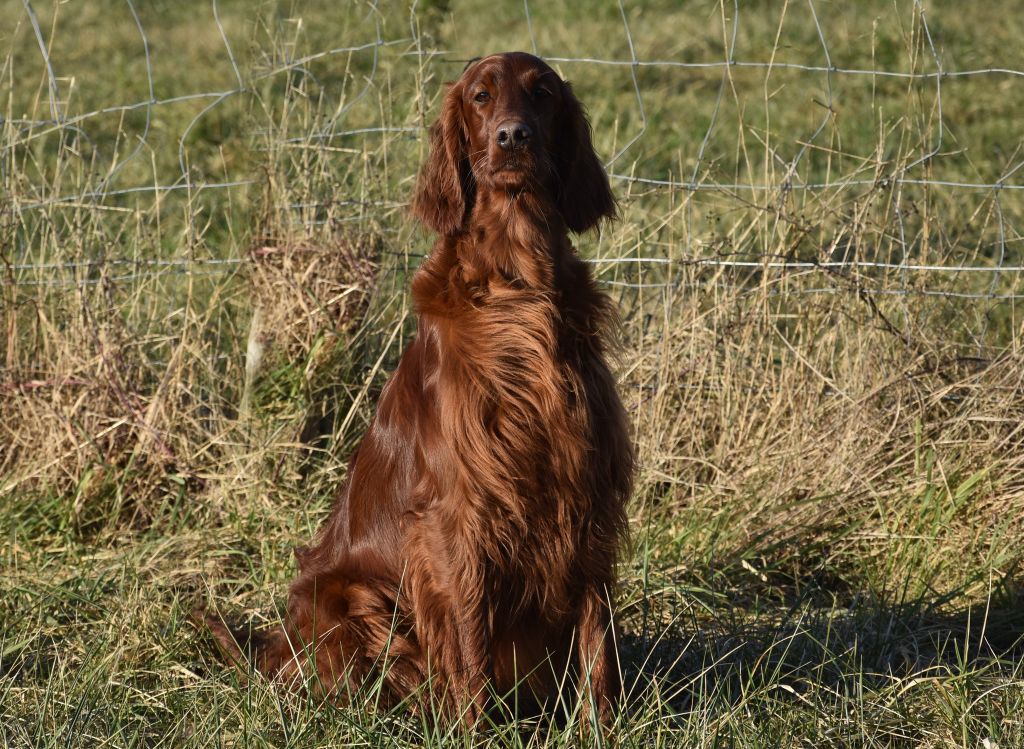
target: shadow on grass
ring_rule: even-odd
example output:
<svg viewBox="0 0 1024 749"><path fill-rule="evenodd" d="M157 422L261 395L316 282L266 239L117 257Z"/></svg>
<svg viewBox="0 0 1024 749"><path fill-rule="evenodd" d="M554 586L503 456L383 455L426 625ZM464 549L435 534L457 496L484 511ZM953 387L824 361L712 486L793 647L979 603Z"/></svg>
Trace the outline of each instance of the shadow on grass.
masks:
<svg viewBox="0 0 1024 749"><path fill-rule="evenodd" d="M673 615L648 610L643 612L644 626L621 637L619 647L628 706L639 705L654 690L660 703L679 714L709 700L737 706L755 692L777 691L780 699L804 700L805 692L822 689L837 697L899 689L916 680L1012 676L1018 679L1024 658L1024 604L1020 601L1022 589L1019 585L993 592L989 599L956 605L951 602L964 600L959 591L940 597L926 597L900 602L885 601L864 593L846 594L843 604L821 588L807 590L794 600L756 601L700 601L698 597L676 607Z"/></svg>

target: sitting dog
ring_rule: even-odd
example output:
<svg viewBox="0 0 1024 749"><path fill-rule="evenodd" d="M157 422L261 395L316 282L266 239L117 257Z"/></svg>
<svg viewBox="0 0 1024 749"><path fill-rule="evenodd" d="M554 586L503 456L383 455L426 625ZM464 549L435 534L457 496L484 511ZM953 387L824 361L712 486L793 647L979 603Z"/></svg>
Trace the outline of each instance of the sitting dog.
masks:
<svg viewBox="0 0 1024 749"><path fill-rule="evenodd" d="M285 622L276 630L245 634L208 615L206 621L223 649L276 679L292 679L309 661L324 688L345 693L381 671L387 692L398 700L423 687L472 724L486 706L488 687L501 695L517 688L542 701L556 692L567 672L605 723L611 718L620 687L611 609L617 554L625 533L634 462L626 417L605 357L616 316L567 237L593 227L616 211L606 174L594 152L588 121L570 86L539 58L523 53L506 53L475 60L445 93L441 115L430 131L430 153L419 175L412 211L439 238L411 282L419 328L382 393L372 424L354 455L329 517L311 546L298 550L299 575L290 588Z"/></svg>

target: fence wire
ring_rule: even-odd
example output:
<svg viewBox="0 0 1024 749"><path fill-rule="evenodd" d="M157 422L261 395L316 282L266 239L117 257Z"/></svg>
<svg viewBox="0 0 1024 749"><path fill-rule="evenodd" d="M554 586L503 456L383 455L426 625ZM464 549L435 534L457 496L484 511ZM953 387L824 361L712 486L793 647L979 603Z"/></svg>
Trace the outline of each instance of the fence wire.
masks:
<svg viewBox="0 0 1024 749"><path fill-rule="evenodd" d="M813 22L818 44L817 58L798 62L774 59L741 59L735 53L744 18L767 11L742 8L738 0L721 4L724 58L695 60L643 57L632 30L639 11L618 0L616 24L608 23L607 33L624 37L629 58L560 55L537 40L536 4L523 0L522 13L533 50L552 63L577 72L582 68L612 68L628 70L637 125L605 162L613 182L626 191L641 189L679 193L689 202L678 220L686 222L686 257L670 258L646 253L642 243L629 255L593 258L598 275L610 286L640 289L670 288L687 282L680 270L688 266L807 273L896 272L905 283L859 284L858 292L883 295L937 295L955 299L1015 300L1024 297L1015 287L998 289L996 280L1024 271L1019 255L1020 237L1005 215L1006 200L1020 211L1022 157L992 181L933 178L920 173L956 147L950 140L942 93L948 83L992 88L1024 78L1024 70L1003 66L950 69L932 31L930 7L920 0L907 6L919 25L926 69L861 68L844 65L829 41L829 29L812 0L789 11L806 13ZM62 69L31 0L22 0L22 18L9 19L17 25L27 22L38 49L48 113L44 118L0 116L3 151L0 166L5 204L0 210L4 231L34 213L49 214L65 209L123 210L126 197L159 200L172 193L190 197L262 187L266 177L214 179L197 175L190 165L190 137L214 111L232 100L252 98L265 82L316 76L311 65L368 53L371 61L360 88L306 134L278 137L272 147L311 146L326 148L362 135L422 139L425 125L346 124L348 115L375 87L388 85L381 72L385 53L413 61L422 70L436 71L439 79L454 77L465 59L434 46L420 32L416 2L409 13L409 34L387 35L376 2L365 7L373 35L364 42L276 59L260 69L245 71L234 51L216 0L208 8L223 45L224 65L234 84L226 89L158 97L150 37L133 0L125 0L124 12L130 16L143 51L146 97L73 114L71 89L76 70ZM899 261L846 257L821 262L763 254L738 257L703 250L694 218L694 196L711 193L748 208L754 195L772 196L780 205L795 192L849 194L857 188L891 196L908 187L939 191L956 201L959 194L984 193L991 201L998 235L984 253L960 262L913 262L906 238L896 237L904 249ZM836 82L861 77L929 87L934 97L932 139L914 159L865 175L864 168L818 181L803 179L800 166L837 115ZM791 158L772 154L781 177L772 182L715 180L708 170L708 147L726 126L722 114L734 74L741 71L790 71L813 76L823 94L820 119L809 133L792 134L799 147ZM650 71L722 72L716 100L687 179L661 174L639 174L628 163L650 139L651 118L683 117L684 113L657 111L653 98L645 96L640 74ZM105 283L129 284L168 274L215 276L236 272L245 261L243 257L130 258L104 255L97 259L34 258L30 242L1 255L0 284L7 286L72 286ZM145 119L126 157L112 156L106 172L72 192L61 192L43 178L14 186L14 172L35 143L57 134L64 145L90 143L97 152L104 146L90 135L90 124L110 115L128 116L141 111ZM176 138L178 172L171 181L124 185L117 179L159 147L152 134L162 109L188 104L203 106ZM346 205L356 211L353 220L405 208L402 199L332 200L332 207ZM329 222L316 216L325 206L295 201L289 207L304 226ZM613 278L615 268L661 269L657 280ZM909 273L948 279L940 290L909 282ZM987 292L959 281L980 275L992 278ZM802 288L792 293L835 294L837 288ZM422 251L385 250L415 260ZM902 236L902 212L895 210L897 230Z"/></svg>

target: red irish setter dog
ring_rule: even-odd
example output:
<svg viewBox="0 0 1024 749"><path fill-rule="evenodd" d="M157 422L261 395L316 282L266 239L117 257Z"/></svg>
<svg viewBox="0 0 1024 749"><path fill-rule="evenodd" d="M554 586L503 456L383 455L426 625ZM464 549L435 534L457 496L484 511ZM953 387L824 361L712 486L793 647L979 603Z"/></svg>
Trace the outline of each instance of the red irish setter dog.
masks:
<svg viewBox="0 0 1024 749"><path fill-rule="evenodd" d="M291 586L284 626L276 631L249 634L205 617L220 645L235 657L248 656L260 672L281 679L294 678L309 661L325 689L345 693L380 673L389 694L397 700L428 684L428 693L472 723L486 705L488 689L543 701L557 692L567 673L604 722L610 719L620 687L610 602L618 551L626 529L624 508L631 491L633 459L626 418L604 355L615 314L570 243L566 232L583 232L616 212L608 179L592 148L589 124L571 88L543 61L526 53L506 53L474 61L447 91L439 120L430 131L430 155L419 174L412 212L440 236L411 283L419 329L381 395L375 418L356 452L330 515L313 545L297 551L300 574Z"/></svg>

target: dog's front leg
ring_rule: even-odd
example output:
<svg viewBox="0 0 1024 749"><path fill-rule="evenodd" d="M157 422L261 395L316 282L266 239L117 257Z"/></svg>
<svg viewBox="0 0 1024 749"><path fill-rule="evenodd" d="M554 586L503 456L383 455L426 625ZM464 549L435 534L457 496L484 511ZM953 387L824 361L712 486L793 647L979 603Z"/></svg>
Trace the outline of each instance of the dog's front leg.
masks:
<svg viewBox="0 0 1024 749"><path fill-rule="evenodd" d="M455 688L463 714L463 722L470 726L475 725L486 709L488 683L493 679L492 659L490 651L491 643L489 620L484 592L485 581L470 568L463 577L463 583L460 587L461 599L457 604L458 633L460 656L463 670Z"/></svg>
<svg viewBox="0 0 1024 749"><path fill-rule="evenodd" d="M449 544L452 528L424 520L410 535L406 556L408 560L407 584L415 621L416 634L427 658L426 668L432 681L432 695L441 709L457 711L466 725L475 724L486 706L486 688L490 673L490 639L485 605L484 582L479 571L483 568L473 557L453 554L452 549L466 549L465 544Z"/></svg>
<svg viewBox="0 0 1024 749"><path fill-rule="evenodd" d="M607 586L592 585L585 591L581 606L579 625L579 651L582 709L581 714L584 720L588 720L594 707L601 723L606 726L612 722L620 690L619 664L615 642L614 627L610 607L610 592Z"/></svg>

